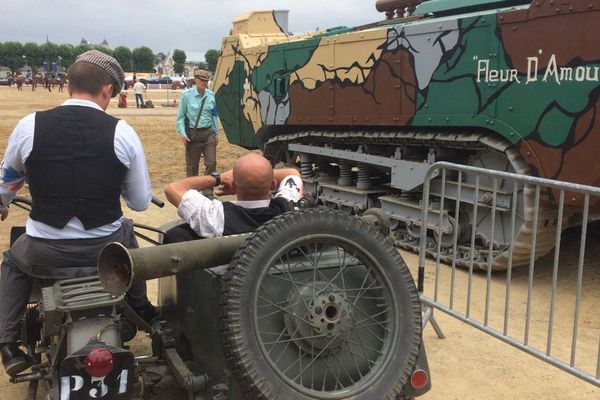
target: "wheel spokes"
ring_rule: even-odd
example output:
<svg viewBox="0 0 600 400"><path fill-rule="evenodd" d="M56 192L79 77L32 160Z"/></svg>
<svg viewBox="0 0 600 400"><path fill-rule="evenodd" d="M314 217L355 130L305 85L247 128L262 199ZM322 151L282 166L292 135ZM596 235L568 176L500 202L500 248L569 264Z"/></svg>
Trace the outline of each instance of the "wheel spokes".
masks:
<svg viewBox="0 0 600 400"><path fill-rule="evenodd" d="M385 348L391 333L389 316L393 308L386 304L389 289L379 277L377 270L360 258L360 253L355 253L341 246L318 243L311 243L298 246L278 256L267 270L258 292L257 327L271 365L287 380L308 389L324 392L344 390L371 375L369 371L383 364L379 360L387 357Z"/></svg>

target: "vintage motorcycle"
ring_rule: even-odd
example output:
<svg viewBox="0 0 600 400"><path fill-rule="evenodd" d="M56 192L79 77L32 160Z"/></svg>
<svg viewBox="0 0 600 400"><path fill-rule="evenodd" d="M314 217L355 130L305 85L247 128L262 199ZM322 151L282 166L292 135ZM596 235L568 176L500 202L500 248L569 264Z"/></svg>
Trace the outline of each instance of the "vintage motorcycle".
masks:
<svg viewBox="0 0 600 400"><path fill-rule="evenodd" d="M39 383L44 384L48 400L71 400L97 398L131 399L140 391L135 372L134 354L123 344L134 337L138 327L150 333L151 327L130 308L123 295L114 296L106 292L95 275L96 265L82 267L79 271L89 272L91 276L77 277L57 281L35 279L26 312L22 319L21 342L34 362L30 372L10 377L13 383L29 382L28 399L36 399ZM31 203L29 199L17 197L11 203L30 212ZM24 227L12 227L10 242L11 246L24 231ZM165 205L159 199L153 199L153 203L161 207ZM136 229L155 229L144 225L136 224ZM137 235L146 240L152 239L135 231Z"/></svg>
<svg viewBox="0 0 600 400"><path fill-rule="evenodd" d="M358 218L325 208L310 208L281 215L252 233L136 249L127 249L117 243L108 244L99 255L98 277L70 279L42 285L41 296L32 302L23 321L23 342L37 361L31 372L13 377L13 382L29 382L29 398L34 400L38 382L45 383L48 400L163 398L165 389L184 390L190 400L263 399L410 399L424 394L432 385L421 335L422 323L419 296L410 272L397 251L380 231L387 229L383 220L375 213ZM123 296L134 281L159 278L159 302L162 318L151 326L143 324L123 300ZM137 357L123 344L132 337L132 325L142 326L152 339L152 355ZM140 228L164 232L171 224L157 229L136 224Z"/></svg>

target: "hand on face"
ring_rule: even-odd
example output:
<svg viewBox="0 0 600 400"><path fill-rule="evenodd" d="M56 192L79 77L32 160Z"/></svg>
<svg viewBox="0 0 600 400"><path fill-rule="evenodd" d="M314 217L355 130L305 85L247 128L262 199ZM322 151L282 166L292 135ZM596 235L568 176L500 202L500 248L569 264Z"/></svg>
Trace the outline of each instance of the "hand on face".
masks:
<svg viewBox="0 0 600 400"><path fill-rule="evenodd" d="M233 170L229 170L221 173L221 184L214 189L214 194L218 196L228 195L232 195L236 193L233 183Z"/></svg>

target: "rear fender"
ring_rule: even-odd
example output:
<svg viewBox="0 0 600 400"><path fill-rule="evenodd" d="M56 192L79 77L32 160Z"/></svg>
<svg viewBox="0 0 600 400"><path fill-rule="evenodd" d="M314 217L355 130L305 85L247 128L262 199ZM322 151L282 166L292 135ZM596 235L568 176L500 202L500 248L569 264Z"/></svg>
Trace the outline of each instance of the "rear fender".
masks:
<svg viewBox="0 0 600 400"><path fill-rule="evenodd" d="M406 398L415 398L424 394L431 389L431 376L426 353L424 343L422 343L417 357L417 361L413 369L413 373L418 370L423 370L427 373L428 379L427 384L423 388L419 389L415 389L411 384L411 380L408 381L400 394Z"/></svg>
<svg viewBox="0 0 600 400"><path fill-rule="evenodd" d="M118 347L108 345L92 338L84 347L67 357L61 362L59 384L60 398L72 400L95 398L126 400L131 399L134 389L135 372L134 367L134 357L131 351ZM113 368L105 377L92 377L86 371L86 359L91 351L103 347L108 349L112 355L113 361Z"/></svg>

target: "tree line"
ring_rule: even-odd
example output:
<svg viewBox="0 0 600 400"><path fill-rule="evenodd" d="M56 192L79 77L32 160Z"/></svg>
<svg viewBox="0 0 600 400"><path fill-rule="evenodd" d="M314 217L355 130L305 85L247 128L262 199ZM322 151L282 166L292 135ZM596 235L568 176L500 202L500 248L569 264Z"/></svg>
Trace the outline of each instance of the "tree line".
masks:
<svg viewBox="0 0 600 400"><path fill-rule="evenodd" d="M102 45L94 46L83 44L76 46L69 44L57 44L49 42L39 45L33 42L23 44L15 41L0 42L0 65L8 67L12 72L16 72L25 65L31 66L34 70L45 65L50 69L53 62L66 69L73 63L77 56L87 51L95 49L115 57L119 62L125 71L146 72L154 72L154 65L165 60L166 56L162 53L155 54L149 47L144 46L131 50L124 46L119 46L112 50ZM198 66L214 72L220 52L211 48L205 54L205 61ZM175 73L179 74L183 72L187 54L182 50L176 49L173 53L173 57Z"/></svg>

